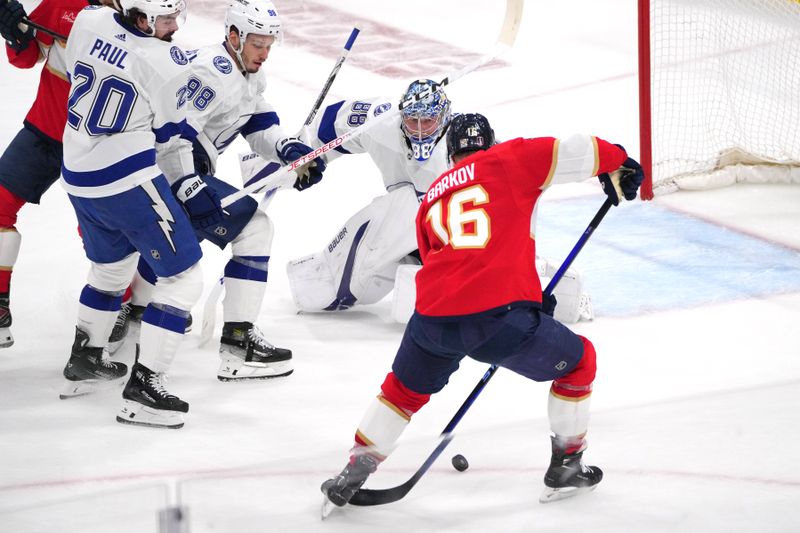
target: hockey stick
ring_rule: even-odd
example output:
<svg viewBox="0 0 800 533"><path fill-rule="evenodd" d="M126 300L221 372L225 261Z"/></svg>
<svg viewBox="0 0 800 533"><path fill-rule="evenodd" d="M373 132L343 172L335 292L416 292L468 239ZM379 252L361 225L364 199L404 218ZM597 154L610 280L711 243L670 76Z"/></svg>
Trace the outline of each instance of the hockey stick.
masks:
<svg viewBox="0 0 800 533"><path fill-rule="evenodd" d="M23 27L25 25L29 26L50 36L61 41L65 42L67 41L67 37L60 34L28 19L26 16L19 25L18 25L22 31L26 31L28 29Z"/></svg>
<svg viewBox="0 0 800 533"><path fill-rule="evenodd" d="M402 499L428 470L454 437L453 431L462 418L497 371L499 365L491 365L439 436L443 439L410 479L400 485L386 489L359 489L348 503L358 506L370 506L391 503ZM550 295L602 220L613 204L611 200L607 198L587 227L569 254L552 278L543 292L544 295Z"/></svg>
<svg viewBox="0 0 800 533"><path fill-rule="evenodd" d="M338 137L319 147L305 156L287 164L269 175L255 181L241 190L222 199L223 207L256 190L263 189L270 190L291 186L294 182L293 176L290 175L293 171L322 155L335 149L344 143L364 133L387 118L441 90L448 85L470 73L494 59L510 48L515 40L519 29L524 0L507 0L506 13L503 26L499 37L491 52L468 64L458 71L447 76L439 83L405 99L397 106L377 116L373 114L371 118L363 124L347 131Z"/></svg>
<svg viewBox="0 0 800 533"><path fill-rule="evenodd" d="M217 303L222 293L224 286L224 270L204 303L199 346L203 346L211 339L215 325ZM358 28L354 27L341 53L327 79L304 124L303 129L310 125L319 109L340 69L360 32ZM277 192L277 188L268 190L259 203L259 209L264 210ZM230 203L223 203L223 208L231 204Z"/></svg>

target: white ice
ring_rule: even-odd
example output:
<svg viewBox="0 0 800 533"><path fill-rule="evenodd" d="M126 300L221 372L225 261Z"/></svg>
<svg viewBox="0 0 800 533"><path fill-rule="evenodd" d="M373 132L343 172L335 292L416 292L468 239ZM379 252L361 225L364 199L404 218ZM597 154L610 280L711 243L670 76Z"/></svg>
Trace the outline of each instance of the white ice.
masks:
<svg viewBox="0 0 800 533"><path fill-rule="evenodd" d="M546 402L548 387L501 370L467 414L445 454L404 500L384 507L342 509L321 523L319 483L343 467L356 425L387 372L404 328L390 320L390 301L335 315L296 315L283 268L288 260L322 248L348 216L382 191L369 158L352 155L332 164L321 184L303 193L281 192L268 210L276 225L268 293L259 322L272 342L294 350L296 371L289 379L235 384L216 381L216 344L197 348L198 331L189 334L176 360L170 389L192 404L185 428L175 431L132 428L113 421L120 402L119 391L60 402L61 373L73 336L78 296L88 270L67 195L56 185L40 205L23 207L18 225L24 241L13 279L14 346L0 353L0 532L157 532L157 510L177 504L186 507L190 532L321 531L646 531L787 532L800 530L800 463L793 450L800 437L797 399L800 394L800 289L773 291L762 282L774 266L767 261L748 271L739 296L628 314L602 314L603 305L642 301L671 281L654 277L647 267L626 270L627 259L610 269L592 268L591 254L626 244L634 233L641 254L664 238L682 239L681 229L644 216L659 209L780 250L788 257L788 276L797 276L800 259L800 190L795 186L738 186L716 191L676 193L650 203L614 208L577 263L596 297L597 318L574 329L596 343L599 363L586 461L602 466L606 476L595 493L543 506L537 502L549 453ZM519 37L503 68L479 71L447 88L456 109L486 113L500 137L593 133L638 153L635 2L619 0L528 1ZM382 2L340 0L335 7L350 12L367 37L374 21L479 53L493 44L505 2L469 0ZM396 452L367 483L371 488L388 487L408 479L436 444L436 437L485 370L483 365L466 360L447 388L414 417ZM294 47L290 33L266 64L269 96L288 127L302 122L336 57ZM16 133L35 93L39 70L21 71L0 63L0 147L4 148ZM409 79L382 77L364 67L373 51L357 42L328 99L377 94L400 95ZM546 242L547 219L558 220L560 206L589 198L588 209L566 222L575 230L549 250L568 250L604 199L598 186L593 181L551 192L543 199L542 242ZM722 281L736 267L701 249L673 268ZM196 9L181 37L182 44L202 45L222 39L221 20L205 20ZM206 294L228 254L205 246ZM237 181L237 145L225 156L220 174ZM462 453L471 461L469 470L459 474L448 463L454 453ZM318 28L346 39L350 26ZM645 257L654 270L667 257ZM123 347L122 360L131 362L133 347ZM308 11L323 5L310 0L302 3ZM304 36L318 29L303 26Z"/></svg>

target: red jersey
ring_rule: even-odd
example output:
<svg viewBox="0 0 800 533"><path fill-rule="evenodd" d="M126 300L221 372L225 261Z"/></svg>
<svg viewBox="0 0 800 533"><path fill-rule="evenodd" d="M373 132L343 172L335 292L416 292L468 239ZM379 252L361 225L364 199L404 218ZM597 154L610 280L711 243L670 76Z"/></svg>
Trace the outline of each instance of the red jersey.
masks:
<svg viewBox="0 0 800 533"><path fill-rule="evenodd" d="M535 266L535 242L530 233L531 216L536 202L544 190L553 183L583 180L591 176L618 169L627 157L623 150L600 139L588 136L577 136L562 142L553 138L515 139L472 154L434 181L424 197L417 215L417 239L423 265L416 277L417 296L416 309L421 315L437 317L469 315L519 303L541 305L542 289Z"/></svg>
<svg viewBox="0 0 800 533"><path fill-rule="evenodd" d="M6 46L6 50L10 63L19 68L31 68L44 58L45 63L42 69L36 98L25 120L47 136L57 141L61 142L66 121L67 103L70 86L66 74L65 49L66 43L54 39L44 32L37 31L35 40L19 53ZM64 36L68 36L78 12L88 5L87 0L42 0L38 7L31 12L28 19Z"/></svg>

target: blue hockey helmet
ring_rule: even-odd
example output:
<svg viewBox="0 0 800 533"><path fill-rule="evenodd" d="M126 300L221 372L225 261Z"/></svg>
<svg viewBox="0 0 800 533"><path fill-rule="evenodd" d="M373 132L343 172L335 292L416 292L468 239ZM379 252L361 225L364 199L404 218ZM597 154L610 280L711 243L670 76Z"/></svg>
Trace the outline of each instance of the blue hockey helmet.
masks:
<svg viewBox="0 0 800 533"><path fill-rule="evenodd" d="M448 132L446 140L448 153L448 157L451 161L453 156L461 153L470 152L488 149L495 144L495 137L494 132L487 119L483 115L475 113L457 114L453 119Z"/></svg>
<svg viewBox="0 0 800 533"><path fill-rule="evenodd" d="M450 102L443 90L440 89L402 110L402 121L401 128L413 151L414 158L418 161L425 161L429 159L437 142L442 136L450 121L451 116ZM431 79L419 79L409 85L401 100L401 102L427 89L433 88L437 84Z"/></svg>

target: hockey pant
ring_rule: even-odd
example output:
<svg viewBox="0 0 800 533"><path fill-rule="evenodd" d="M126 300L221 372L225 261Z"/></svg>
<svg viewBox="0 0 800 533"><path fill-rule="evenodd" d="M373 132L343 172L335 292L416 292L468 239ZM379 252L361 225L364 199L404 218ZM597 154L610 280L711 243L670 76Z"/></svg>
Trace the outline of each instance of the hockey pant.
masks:
<svg viewBox="0 0 800 533"><path fill-rule="evenodd" d="M255 322L259 314L264 296L268 274L268 263L274 231L273 223L263 211L257 209L247 215L250 219L230 241L232 256L224 270L224 278L225 296L223 300L224 322ZM145 306L150 302L156 277L145 261L141 260L134 276L132 284L133 294L131 301L133 305Z"/></svg>
<svg viewBox="0 0 800 533"><path fill-rule="evenodd" d="M324 250L289 262L287 272L293 297L298 309L309 312L341 310L357 304L368 304L378 302L392 290L398 265L417 262L410 254L417 249L415 224L418 202L415 190L410 186L403 186L375 199L366 207L351 217L335 235Z"/></svg>
<svg viewBox="0 0 800 533"><path fill-rule="evenodd" d="M481 317L458 323L427 323L416 318L409 324L390 373L381 388L381 393L371 404L358 427L355 438L355 453L369 453L382 460L390 453L414 413L426 403L431 395L442 390L466 353L480 361L497 364L536 381L552 380L548 405L548 414L551 430L564 447L571 451L584 448L589 419L589 401L596 370L596 355L592 343L586 338L576 335L550 317L533 310L519 308L493 316Z"/></svg>

